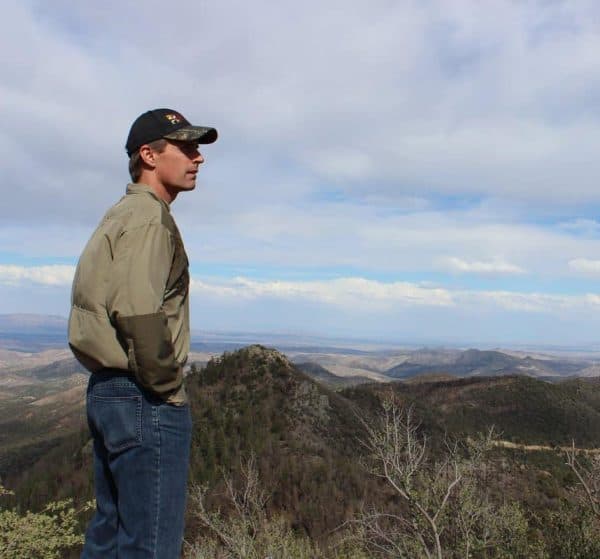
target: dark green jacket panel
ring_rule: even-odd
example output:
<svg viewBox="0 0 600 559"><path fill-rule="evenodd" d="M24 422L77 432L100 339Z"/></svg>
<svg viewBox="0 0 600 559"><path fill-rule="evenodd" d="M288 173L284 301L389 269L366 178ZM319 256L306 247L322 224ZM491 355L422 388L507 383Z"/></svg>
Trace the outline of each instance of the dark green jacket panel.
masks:
<svg viewBox="0 0 600 559"><path fill-rule="evenodd" d="M183 380L182 367L176 361L165 314L162 311L154 314L124 317L117 317L118 330L128 343L129 365L139 382L146 388L160 395L167 395L175 393L180 387Z"/></svg>

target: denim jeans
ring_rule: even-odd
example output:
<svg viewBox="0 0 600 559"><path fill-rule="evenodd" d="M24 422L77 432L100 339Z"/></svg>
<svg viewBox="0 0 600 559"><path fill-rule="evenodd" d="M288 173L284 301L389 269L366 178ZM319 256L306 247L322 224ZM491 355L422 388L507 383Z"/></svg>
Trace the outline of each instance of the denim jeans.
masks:
<svg viewBox="0 0 600 559"><path fill-rule="evenodd" d="M189 405L179 406L168 404L147 393L128 375L104 373L91 375L87 393L87 414L94 445L94 470L97 510L87 529L81 559L176 559L180 557L183 535L191 430L191 418Z"/></svg>

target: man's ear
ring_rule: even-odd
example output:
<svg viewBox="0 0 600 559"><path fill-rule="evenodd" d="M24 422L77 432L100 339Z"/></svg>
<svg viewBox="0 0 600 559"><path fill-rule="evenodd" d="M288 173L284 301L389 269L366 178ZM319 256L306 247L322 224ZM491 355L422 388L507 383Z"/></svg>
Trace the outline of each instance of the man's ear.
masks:
<svg viewBox="0 0 600 559"><path fill-rule="evenodd" d="M142 145L139 149L140 156L143 162L148 166L152 168L156 167L155 156L155 152L147 145Z"/></svg>

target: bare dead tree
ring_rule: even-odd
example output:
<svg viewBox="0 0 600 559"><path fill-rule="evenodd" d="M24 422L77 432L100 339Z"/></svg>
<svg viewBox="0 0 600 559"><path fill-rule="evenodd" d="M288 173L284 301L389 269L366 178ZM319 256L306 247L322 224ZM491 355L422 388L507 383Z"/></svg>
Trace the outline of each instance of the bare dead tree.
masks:
<svg viewBox="0 0 600 559"><path fill-rule="evenodd" d="M585 465L578 456L585 452L575 448L575 441L572 441L572 447L565 451L566 463L574 474L578 480L585 493L588 502L594 514L600 518L600 454L588 454Z"/></svg>
<svg viewBox="0 0 600 559"><path fill-rule="evenodd" d="M366 434L361 442L370 454L368 466L370 472L384 480L401 499L402 504L393 512L385 512L373 509L366 510L357 520L367 535L370 548L383 557L425 557L429 559L441 559L445 557L443 535L452 529L463 541L464 557L470 557L476 540L478 548L486 547L496 540L492 535L493 527L487 532L480 527L491 518L490 512L492 505L482 497L475 484L476 473L481 466L495 436L493 429L477 439L468 441L464 445L446 440L443 452L436 459L430 454L427 436L421 432L420 425L415 419L412 406L404 410L391 395L383 399L381 413L376 420L360 417ZM454 505L451 516L449 511L451 501Z"/></svg>
<svg viewBox="0 0 600 559"><path fill-rule="evenodd" d="M195 516L218 540L225 549L229 550L234 557L246 557L250 555L250 550L261 528L266 522L266 505L269 499L265 491L261 489L255 455L252 454L246 462L240 464L242 484L240 489L236 488L232 478L225 476L225 498L232 505L235 512L236 523L228 522L220 510L211 511L207 508L206 499L208 491L208 487L204 485L195 488L191 497L194 507Z"/></svg>
<svg viewBox="0 0 600 559"><path fill-rule="evenodd" d="M228 476L224 474L225 492L225 500L228 505L227 515L220 510L210 510L207 504L208 487L204 486L194 488L191 495L192 510L195 517L206 530L206 534L200 535L194 542L186 542L186 557L190 559L273 559L278 558L301 559L313 559L317 557L323 557L316 544L307 537L295 534L291 529L286 518L281 515L268 515L267 505L271 495L263 488L260 480L255 456L251 455L247 461L241 463L241 481L238 485Z"/></svg>

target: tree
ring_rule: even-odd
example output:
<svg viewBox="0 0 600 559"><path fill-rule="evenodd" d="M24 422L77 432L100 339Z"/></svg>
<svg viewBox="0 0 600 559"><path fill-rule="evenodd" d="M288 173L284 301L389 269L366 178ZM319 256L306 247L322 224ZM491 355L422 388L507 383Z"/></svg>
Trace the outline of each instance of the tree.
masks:
<svg viewBox="0 0 600 559"><path fill-rule="evenodd" d="M581 559L594 559L600 556L600 456L596 453L577 449L573 440L571 448L564 451L565 462L579 483L574 487L570 499L563 501L559 510L549 517L550 530L553 536L549 542L549 551L552 556L571 557Z"/></svg>
<svg viewBox="0 0 600 559"><path fill-rule="evenodd" d="M588 454L583 462L578 456L586 453L578 450L575 446L575 442L573 440L571 448L565 451L566 463L579 481L580 485L584 492L587 503L596 517L600 518L600 454Z"/></svg>
<svg viewBox="0 0 600 559"><path fill-rule="evenodd" d="M308 559L312 557L313 546L307 538L296 537L290 530L283 517L268 518L266 508L269 497L260 485L255 458L253 454L247 461L241 465L242 479L241 487L237 488L231 478L225 478L226 495L228 504L231 508L229 515L223 514L221 510L211 511L207 509L207 499L208 485L198 486L192 489L191 500L193 515L207 531L206 535L200 534L195 542L186 544L186 557L193 559L233 558L238 559L264 559L268 557L288 557L296 559Z"/></svg>
<svg viewBox="0 0 600 559"><path fill-rule="evenodd" d="M518 505L498 505L493 502L484 486L485 457L492 446L495 435L493 429L475 440L468 440L463 443L444 441L443 448L435 457L429 446L427 436L421 433L419 423L414 420L413 408L403 409L391 394L383 399L381 411L375 419L360 417L366 434L362 442L370 455L366 465L371 473L381 478L396 500L390 498L390 506L383 510L372 507L364 511L356 521L371 552L382 557L422 557L440 559L447 557L525 557L527 522Z"/></svg>
<svg viewBox="0 0 600 559"><path fill-rule="evenodd" d="M88 510L93 504L87 503L82 510L78 511L73 507L71 499L49 503L41 512L35 513L28 511L22 515L14 509L8 509L0 508L0 558L5 559L60 559L65 557L65 553L83 543L83 536L79 531L78 514L84 510ZM12 493L0 486L0 496L8 495Z"/></svg>

